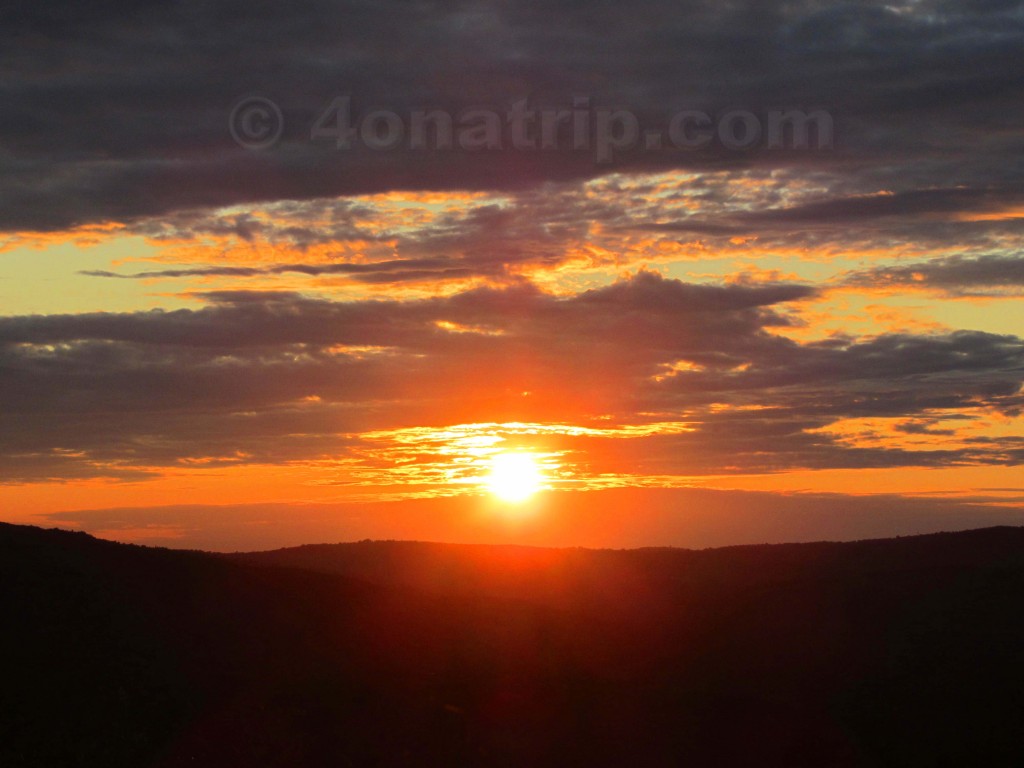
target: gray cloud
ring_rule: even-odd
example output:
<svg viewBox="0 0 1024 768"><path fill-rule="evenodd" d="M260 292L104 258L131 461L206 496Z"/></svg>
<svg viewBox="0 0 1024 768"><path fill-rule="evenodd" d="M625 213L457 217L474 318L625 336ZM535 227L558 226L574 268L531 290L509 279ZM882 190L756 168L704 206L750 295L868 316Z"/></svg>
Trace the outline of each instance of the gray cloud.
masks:
<svg viewBox="0 0 1024 768"><path fill-rule="evenodd" d="M332 96L350 91L361 109L377 103L401 112L413 106L504 108L528 95L539 105L567 106L575 94L591 95L594 104L622 105L663 122L673 110L823 106L836 113L839 149L833 153L627 152L614 170L763 168L833 169L847 178L851 196L888 188L922 205L935 189L958 189L949 204L998 191L1019 199L1020 184L1024 15L1019 3L894 2L762 2L681 4L659 0L616 6L574 3L410 3L388 0L370 5L307 0L298 6L225 0L179 4L148 2L127 8L105 1L47 3L45 10L5 9L0 51L4 188L0 194L0 225L7 229L57 229L89 221L130 220L180 210L271 200L306 199L399 189L529 189L541 182L590 178L610 171L584 152L341 152L309 141L309 128ZM233 144L227 132L227 114L238 97L258 91L280 102L287 125L282 145L268 153L245 152ZM841 214L827 208L806 214Z"/></svg>
<svg viewBox="0 0 1024 768"><path fill-rule="evenodd" d="M244 212L191 210L137 221L128 230L159 243L218 243L207 262L129 272L93 269L87 275L130 279L212 278L265 279L287 274L328 277L358 284L436 283L474 278L505 279L526 270L585 265L603 267L660 259L662 252L693 260L708 252L748 259L752 241L760 252L838 252L853 256L866 251L926 255L958 251L962 270L977 258L976 268L1003 269L1002 280L1011 279L1016 246L1024 232L1024 219L999 213L1015 205L1011 197L985 189L944 188L897 193L858 193L848 177L836 172L752 169L709 173L673 180L646 177L608 178L588 183L546 184L541 189L521 190L480 201L460 201L438 212L425 203L406 202L417 214L405 217L373 203L342 200L279 201ZM885 267L876 272L844 276L847 285L884 288ZM889 282L908 276L898 263Z"/></svg>
<svg viewBox="0 0 1024 768"><path fill-rule="evenodd" d="M1009 438L923 452L850 446L820 429L845 418L871 417L909 419L992 409L1012 416L1021 412L1024 344L1019 337L966 331L928 335L899 334L798 343L773 331L789 324L779 305L815 296L813 288L791 284L714 286L689 284L644 272L606 287L559 298L525 283L418 300L331 301L287 293L225 291L209 294L203 309L0 318L0 387L3 466L7 479L131 473L198 460L224 464L302 460L361 451L360 432L409 426L498 421L631 425L682 421L695 431L617 441L592 454L623 459L616 470L712 473L815 467L936 465L1020 462L1023 446ZM588 438L566 438L559 445L585 457Z"/></svg>
<svg viewBox="0 0 1024 768"><path fill-rule="evenodd" d="M924 262L879 267L854 273L848 276L845 281L848 285L882 288L904 288L939 291L951 297L1018 296L1024 292L1024 256L985 255L976 257L957 256L934 259Z"/></svg>
<svg viewBox="0 0 1024 768"><path fill-rule="evenodd" d="M459 261L441 257L432 259L410 259L363 263L293 264L282 264L265 267L207 267L155 270L126 274L102 270L91 270L80 273L89 276L125 279L144 279L198 277L265 277L291 273L313 276L344 275L358 282L371 283L391 283L425 281L434 282L449 279L469 277L480 272L461 265Z"/></svg>

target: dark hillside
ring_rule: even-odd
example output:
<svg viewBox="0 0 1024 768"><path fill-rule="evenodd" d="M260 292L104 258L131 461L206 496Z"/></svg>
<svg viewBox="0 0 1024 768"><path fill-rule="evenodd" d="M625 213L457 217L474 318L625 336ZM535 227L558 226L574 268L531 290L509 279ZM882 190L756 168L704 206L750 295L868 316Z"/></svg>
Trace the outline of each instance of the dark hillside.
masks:
<svg viewBox="0 0 1024 768"><path fill-rule="evenodd" d="M68 532L0 525L0 606L5 620L0 650L0 765L12 768L47 766L530 766L557 765L858 766L1021 765L1024 753L1024 530L1008 528L870 542L732 548L697 552L674 550L586 551L382 542L316 546L247 555L221 556L119 545Z"/></svg>

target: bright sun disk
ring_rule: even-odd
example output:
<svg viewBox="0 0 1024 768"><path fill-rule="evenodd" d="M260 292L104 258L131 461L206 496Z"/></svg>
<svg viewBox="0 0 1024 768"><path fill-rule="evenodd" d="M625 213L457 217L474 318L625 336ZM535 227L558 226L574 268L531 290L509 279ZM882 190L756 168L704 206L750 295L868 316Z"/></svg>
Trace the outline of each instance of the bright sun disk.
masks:
<svg viewBox="0 0 1024 768"><path fill-rule="evenodd" d="M491 493L503 501L514 503L525 501L540 489L542 484L542 473L535 457L527 453L500 453L491 458L491 470L487 480L487 485Z"/></svg>

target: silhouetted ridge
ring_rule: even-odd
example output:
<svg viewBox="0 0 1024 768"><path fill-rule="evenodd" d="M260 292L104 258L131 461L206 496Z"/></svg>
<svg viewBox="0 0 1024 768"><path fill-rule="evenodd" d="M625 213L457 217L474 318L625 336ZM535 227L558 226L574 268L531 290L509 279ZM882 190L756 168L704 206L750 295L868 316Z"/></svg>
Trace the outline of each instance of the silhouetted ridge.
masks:
<svg viewBox="0 0 1024 768"><path fill-rule="evenodd" d="M382 542L310 546L265 553L226 556L119 545L76 533L0 524L0 608L6 621L0 651L0 766L49 766L592 766L1020 766L1024 723L1024 529L1004 528L876 541L686 550L591 551Z"/></svg>

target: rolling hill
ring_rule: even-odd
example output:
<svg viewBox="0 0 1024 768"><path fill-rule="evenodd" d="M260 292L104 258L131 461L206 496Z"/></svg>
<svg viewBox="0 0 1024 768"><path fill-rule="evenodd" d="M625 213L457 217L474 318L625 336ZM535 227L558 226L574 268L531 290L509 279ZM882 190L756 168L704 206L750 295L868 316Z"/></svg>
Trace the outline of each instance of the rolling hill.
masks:
<svg viewBox="0 0 1024 768"><path fill-rule="evenodd" d="M864 542L737 547L712 550L560 550L390 542L318 545L261 553L219 555L114 544L79 533L0 524L0 680L0 765L10 768L46 766L622 766L1020 766L1024 755L1024 529L1004 528Z"/></svg>

